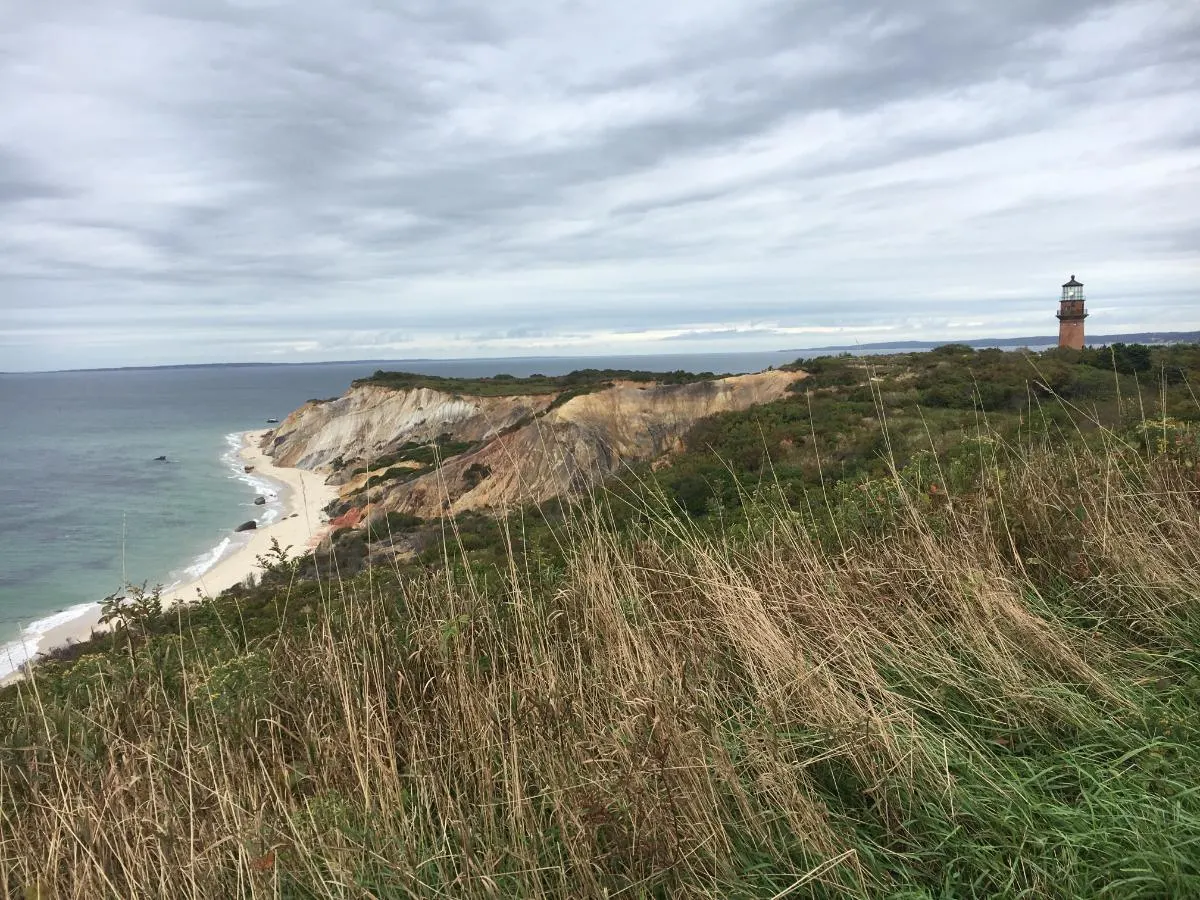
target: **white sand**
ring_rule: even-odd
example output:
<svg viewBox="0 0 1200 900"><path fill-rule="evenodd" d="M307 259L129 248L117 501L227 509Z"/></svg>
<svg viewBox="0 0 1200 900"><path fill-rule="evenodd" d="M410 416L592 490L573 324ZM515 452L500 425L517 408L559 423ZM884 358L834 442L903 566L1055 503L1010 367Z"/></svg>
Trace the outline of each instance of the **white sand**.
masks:
<svg viewBox="0 0 1200 900"><path fill-rule="evenodd" d="M178 585L163 593L164 607L183 602L194 602L200 595L215 596L222 591L239 583L258 570L257 556L267 554L273 538L293 556L300 555L317 546L328 530L328 520L322 510L337 494L337 488L325 484L325 476L320 473L276 465L259 447L266 430L244 433L241 454L245 464L255 467L253 473L277 485L282 508L280 518L268 525L236 535L229 551L213 566L193 581ZM38 651L88 639L93 630L99 630L100 609L93 611L47 631L38 642ZM10 679L0 679L1 684Z"/></svg>

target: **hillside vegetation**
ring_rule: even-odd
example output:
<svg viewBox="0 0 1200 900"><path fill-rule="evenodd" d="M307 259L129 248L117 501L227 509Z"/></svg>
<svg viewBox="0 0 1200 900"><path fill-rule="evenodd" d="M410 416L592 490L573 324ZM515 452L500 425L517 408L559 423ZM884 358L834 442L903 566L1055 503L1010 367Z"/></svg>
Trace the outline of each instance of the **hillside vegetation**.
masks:
<svg viewBox="0 0 1200 900"><path fill-rule="evenodd" d="M1154 431L1197 418L1200 408L1184 375L1200 362L1200 348L1183 346L1156 348L1107 348L1030 355L949 345L933 352L876 357L823 357L796 365L809 374L781 399L706 418L689 429L680 445L655 460L623 463L623 478L607 484L625 500L612 513L623 522L652 495L662 494L702 529L719 529L742 516L743 502L767 486L794 511L838 503L865 478L885 477L895 468L923 472L928 484L955 491L967 489L977 475L976 439L982 430L1003 441L1020 445L1035 434L1056 445L1092 440L1107 429L1144 444ZM334 506L337 515L355 505L369 514L367 525L337 533L332 550L340 573L354 572L371 559L424 554L428 562L439 564L443 554L443 522L434 509L389 512L397 483L413 481L413 470L390 469L392 458L384 455L370 461L377 482ZM468 511L455 515L454 547L464 542L471 553L498 562L509 552L491 515ZM561 500L550 500L517 536L519 553L528 545L554 547L557 541L546 525L563 521ZM450 467L433 479L442 486L466 475L476 456L440 453L439 460ZM515 459L534 467L531 457L546 441L528 442L521 453L499 453L498 472ZM1139 369L1127 364L1130 351L1137 357Z"/></svg>
<svg viewBox="0 0 1200 900"><path fill-rule="evenodd" d="M49 897L1200 897L1200 489L1191 372L1197 348L1159 349L1119 370L1082 354L993 354L953 348L917 356L809 361L792 397L700 423L664 467L635 466L620 483L496 520L476 513L430 522L399 518L341 534L332 551L298 562L282 549L265 560L261 584L163 613L130 614L115 632L39 666L32 678L0 693L0 896ZM382 549L420 536L420 553L404 564Z"/></svg>
<svg viewBox="0 0 1200 900"><path fill-rule="evenodd" d="M697 374L683 371L660 373L636 370L598 369L580 369L561 376L547 376L539 374L523 377L501 374L483 378L455 378L414 373L377 370L373 375L353 381L354 386L380 386L398 390L427 389L463 396L502 396L552 394L599 389L616 381L649 382L664 384L686 384L718 377L710 372Z"/></svg>

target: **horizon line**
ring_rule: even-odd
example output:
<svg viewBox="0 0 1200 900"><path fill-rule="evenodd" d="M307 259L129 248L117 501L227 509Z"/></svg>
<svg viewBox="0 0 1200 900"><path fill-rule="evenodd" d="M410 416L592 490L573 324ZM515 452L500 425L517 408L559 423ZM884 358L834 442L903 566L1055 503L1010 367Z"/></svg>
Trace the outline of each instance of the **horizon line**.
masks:
<svg viewBox="0 0 1200 900"><path fill-rule="evenodd" d="M967 338L954 340L903 339L810 347L751 350L729 350L697 352L620 353L573 355L569 354L525 355L517 356L369 358L290 361L250 361L171 363L123 366L98 366L41 370L0 371L0 376L132 371L156 371L198 368L277 367L311 365L342 365L407 362L416 363L438 362L503 361L628 358L645 358L669 356L716 356L761 353L794 353L846 351L854 348L869 349L889 349L909 346L930 349L949 344L1005 344L1018 348L1029 343L1054 343L1058 339L1053 334L1036 336ZM1093 336L1092 341L1141 337L1169 338L1175 336L1200 336L1200 331L1145 331Z"/></svg>

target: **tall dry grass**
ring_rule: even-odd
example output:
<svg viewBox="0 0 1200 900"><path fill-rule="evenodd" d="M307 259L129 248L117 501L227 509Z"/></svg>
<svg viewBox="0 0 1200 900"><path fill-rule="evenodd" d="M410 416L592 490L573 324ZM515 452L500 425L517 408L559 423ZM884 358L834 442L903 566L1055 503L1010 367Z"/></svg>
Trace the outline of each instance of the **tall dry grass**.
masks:
<svg viewBox="0 0 1200 900"><path fill-rule="evenodd" d="M1200 525L1193 469L1113 443L1100 450L983 444L973 490L953 497L898 473L840 502L798 512L767 499L750 501L746 523L717 534L652 504L633 530L615 530L600 503L564 528L565 564L512 554L506 571L455 568L417 576L377 569L351 581L324 580L318 598L281 588L279 603L304 603L302 624L244 647L235 614L31 678L0 700L0 896L74 898L118 897L1179 896L1200 895L1200 807L1187 777L1200 724L1188 683L1197 670Z"/></svg>

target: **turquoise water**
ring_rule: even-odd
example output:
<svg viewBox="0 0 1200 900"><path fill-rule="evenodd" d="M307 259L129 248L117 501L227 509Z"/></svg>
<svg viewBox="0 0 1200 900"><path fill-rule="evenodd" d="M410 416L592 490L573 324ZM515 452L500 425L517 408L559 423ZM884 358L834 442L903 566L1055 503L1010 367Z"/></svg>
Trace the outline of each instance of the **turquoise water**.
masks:
<svg viewBox="0 0 1200 900"><path fill-rule="evenodd" d="M648 357L568 358L370 362L277 366L216 366L0 375L0 676L19 663L40 633L87 610L88 606L129 582L171 585L214 564L232 539L231 528L244 520L274 516L278 510L253 506L254 497L268 487L245 476L235 456L236 434L285 416L308 399L340 395L354 379L384 367L452 376L562 374L583 367L730 372L753 371L791 361L793 353L749 353Z"/></svg>

